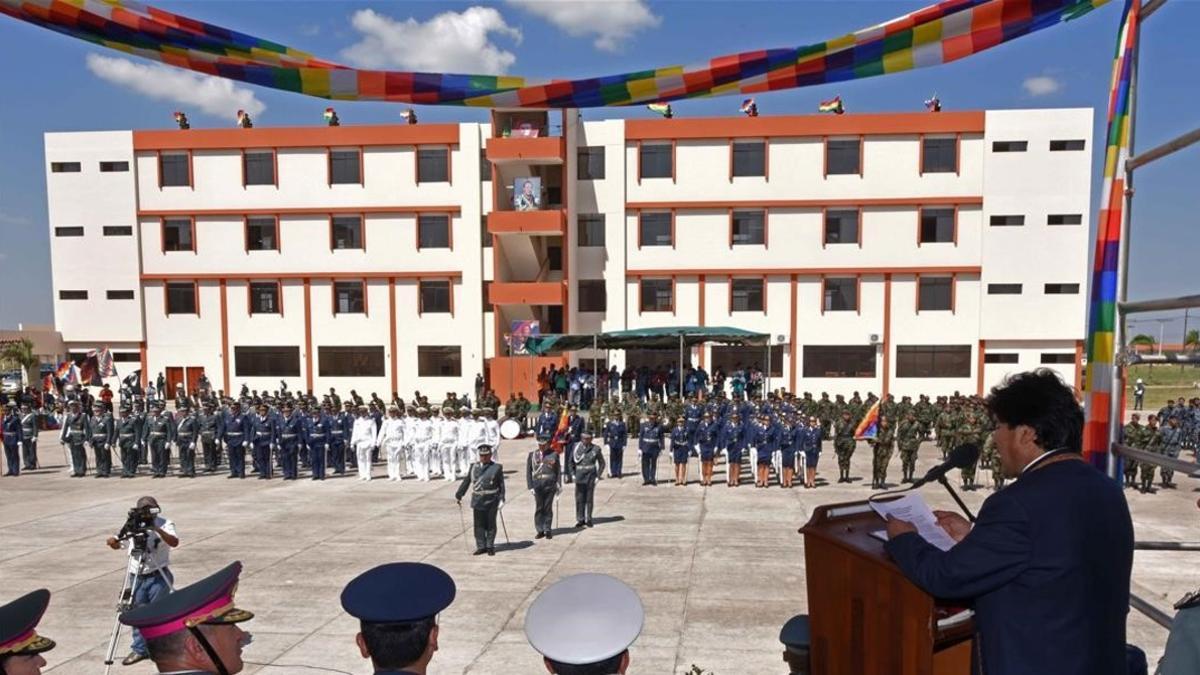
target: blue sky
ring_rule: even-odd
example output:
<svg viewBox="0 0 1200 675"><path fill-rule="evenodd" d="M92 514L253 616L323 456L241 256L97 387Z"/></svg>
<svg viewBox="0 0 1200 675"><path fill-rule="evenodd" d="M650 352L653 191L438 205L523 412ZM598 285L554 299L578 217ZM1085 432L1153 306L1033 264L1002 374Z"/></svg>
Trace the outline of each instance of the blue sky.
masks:
<svg viewBox="0 0 1200 675"><path fill-rule="evenodd" d="M721 53L813 43L892 18L929 4L901 1L739 2L629 2L616 6L595 0L558 4L521 0L492 3L428 2L240 2L157 2L165 9L273 40L340 62L402 70L500 71L534 77L574 77L701 61ZM172 127L171 111L186 109L195 127L232 126L237 107L255 110L258 125L320 124L324 100L237 84L198 85L181 76L142 69L144 62L0 16L0 90L5 92L0 114L0 327L52 322L42 134L51 131ZM1114 0L1093 14L952 64L846 83L757 96L762 115L808 113L819 100L841 94L849 112L920 110L922 100L936 91L947 110L961 109L1086 106L1096 108L1093 203L1098 202L1106 101L1121 0ZM1200 174L1200 151L1193 149L1137 172L1130 297L1143 298L1197 292L1195 259L1200 252L1200 221L1196 188ZM1174 0L1145 22L1136 142L1143 150L1195 127L1200 101L1200 57L1194 48L1195 26L1200 25L1200 1ZM396 105L336 102L343 124L397 122ZM675 103L677 116L736 115L739 97ZM420 107L419 116L424 121L480 121L485 113L454 108ZM585 111L585 118L649 116L641 108ZM1167 342L1180 338L1180 324L1166 325ZM1133 331L1158 334L1158 323L1135 325Z"/></svg>

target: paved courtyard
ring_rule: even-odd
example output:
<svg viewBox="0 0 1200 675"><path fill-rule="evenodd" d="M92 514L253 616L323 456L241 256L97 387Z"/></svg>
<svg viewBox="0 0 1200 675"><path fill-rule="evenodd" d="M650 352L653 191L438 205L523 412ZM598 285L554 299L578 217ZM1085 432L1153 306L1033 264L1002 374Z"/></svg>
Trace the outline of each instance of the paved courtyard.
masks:
<svg viewBox="0 0 1200 675"><path fill-rule="evenodd" d="M464 538L450 483L362 482L346 477L319 482L241 481L213 475L193 479L74 479L67 477L62 449L46 433L40 453L44 469L17 479L0 478L0 598L5 600L42 586L55 594L41 629L60 645L47 655L51 674L100 674L125 558L104 546L138 496L154 494L178 527L182 544L172 555L177 582L187 584L237 559L246 566L238 592L238 604L255 612L246 673L372 672L353 644L357 623L341 611L338 598L344 584L364 569L392 560L426 561L448 570L458 585L458 599L441 617L440 647L430 673L543 673L539 658L526 644L522 630L525 610L538 592L564 575L590 570L612 574L636 587L648 611L643 633L632 649L632 673L688 673L694 664L719 675L785 673L776 634L790 616L806 611L804 552L797 530L818 504L863 499L871 492L859 481L852 486L827 485L814 491L781 489L725 488L720 466L713 487L642 487L637 477L601 481L596 492L596 527L574 532L572 491L563 490L561 528L553 541L532 541L532 498L524 488L523 461L531 441L506 442L499 456L508 473L509 500L504 512L511 543L494 557L471 557L470 533ZM1195 481L1182 478L1179 489L1151 495L1128 493L1139 540L1200 541ZM1137 553L1134 586L1165 610L1183 593L1200 585L1200 570L1193 553ZM1130 640L1158 659L1167 634L1135 612L1129 616ZM852 475L869 477L870 457L861 443ZM936 485L923 491L935 508L952 506ZM919 472L933 465L936 448L923 446ZM145 663L113 671L142 675L154 671ZM837 474L828 447L822 457L824 475ZM973 510L991 491L981 491L964 495ZM118 659L128 651L127 633L118 648ZM892 481L899 479L899 460L893 458ZM670 473L664 456L659 478Z"/></svg>

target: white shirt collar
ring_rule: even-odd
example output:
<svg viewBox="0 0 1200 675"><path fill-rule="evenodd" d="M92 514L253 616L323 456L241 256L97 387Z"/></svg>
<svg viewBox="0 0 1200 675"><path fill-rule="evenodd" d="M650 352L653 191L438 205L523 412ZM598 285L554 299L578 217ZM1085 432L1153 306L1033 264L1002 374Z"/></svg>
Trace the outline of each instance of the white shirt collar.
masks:
<svg viewBox="0 0 1200 675"><path fill-rule="evenodd" d="M1022 475L1051 455L1059 452L1061 449L1054 449L1052 450L1046 451L1030 462L1022 469L1021 474Z"/></svg>

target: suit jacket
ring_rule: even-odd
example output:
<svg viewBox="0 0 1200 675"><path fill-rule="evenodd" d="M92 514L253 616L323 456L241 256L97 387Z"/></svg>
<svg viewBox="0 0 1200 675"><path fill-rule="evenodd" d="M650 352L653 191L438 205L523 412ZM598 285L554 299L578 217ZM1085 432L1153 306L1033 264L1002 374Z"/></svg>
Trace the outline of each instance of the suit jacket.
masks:
<svg viewBox="0 0 1200 675"><path fill-rule="evenodd" d="M1065 460L1030 469L1013 484L985 500L973 530L949 552L940 551L912 532L889 541L885 547L902 571L921 588L937 598L970 601L975 611L982 670L988 675L1125 675L1125 646L1133 545L1131 517L1120 486L1083 461Z"/></svg>

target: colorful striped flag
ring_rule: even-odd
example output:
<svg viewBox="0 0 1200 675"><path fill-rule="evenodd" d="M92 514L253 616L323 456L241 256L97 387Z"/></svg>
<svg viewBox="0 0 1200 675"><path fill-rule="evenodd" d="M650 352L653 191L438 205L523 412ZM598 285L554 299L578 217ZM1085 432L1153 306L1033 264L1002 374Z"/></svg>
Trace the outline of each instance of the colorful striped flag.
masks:
<svg viewBox="0 0 1200 675"><path fill-rule="evenodd" d="M98 373L101 378L114 377L118 376L113 357L108 347L104 347L97 351L98 369Z"/></svg>
<svg viewBox="0 0 1200 675"><path fill-rule="evenodd" d="M880 415L879 408L881 402L877 400L868 410L855 429L855 440L874 439L878 430L878 423Z"/></svg>
<svg viewBox="0 0 1200 675"><path fill-rule="evenodd" d="M568 420L569 418L566 408L563 408L555 431L550 441L550 445L555 452L562 453L565 447L569 424Z"/></svg>
<svg viewBox="0 0 1200 675"><path fill-rule="evenodd" d="M819 112L827 113L831 112L840 115L844 113L845 111L840 95L831 99L820 102L818 108Z"/></svg>
<svg viewBox="0 0 1200 675"><path fill-rule="evenodd" d="M669 119L673 117L673 111L671 105L668 103L651 103L646 106L648 110L659 114L665 118Z"/></svg>

